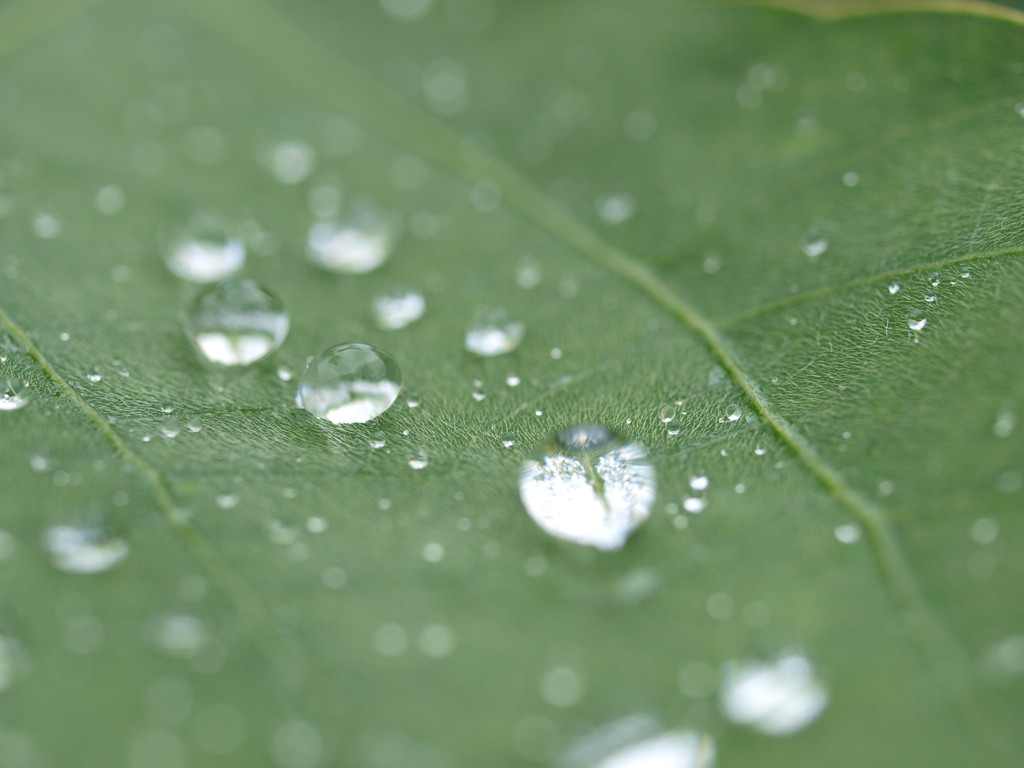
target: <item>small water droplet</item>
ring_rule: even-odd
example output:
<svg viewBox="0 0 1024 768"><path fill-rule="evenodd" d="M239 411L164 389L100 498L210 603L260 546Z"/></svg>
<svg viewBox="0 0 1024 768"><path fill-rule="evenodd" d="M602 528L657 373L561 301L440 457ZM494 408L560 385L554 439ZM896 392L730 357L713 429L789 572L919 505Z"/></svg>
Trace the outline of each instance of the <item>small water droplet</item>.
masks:
<svg viewBox="0 0 1024 768"><path fill-rule="evenodd" d="M197 415L193 415L187 419L186 424L188 430L193 433L201 431L203 424L201 417Z"/></svg>
<svg viewBox="0 0 1024 768"><path fill-rule="evenodd" d="M86 379L91 383L100 383L103 378L103 374L102 369L95 365L86 375Z"/></svg>
<svg viewBox="0 0 1024 768"><path fill-rule="evenodd" d="M702 491L707 489L710 484L709 478L706 476L698 476L690 478L689 483L690 488L696 491Z"/></svg>
<svg viewBox="0 0 1024 768"><path fill-rule="evenodd" d="M888 287L888 292L893 295L897 294L901 290L901 286L897 283L891 283Z"/></svg>
<svg viewBox="0 0 1024 768"><path fill-rule="evenodd" d="M614 225L623 223L634 215L636 208L636 203L633 197L627 194L615 194L599 198L596 202L596 210L603 221Z"/></svg>
<svg viewBox="0 0 1024 768"><path fill-rule="evenodd" d="M384 211L374 203L364 199L356 202L333 219L316 221L309 230L307 241L307 258L311 263L328 271L344 274L363 274L375 270L387 260L393 248L399 232L398 218Z"/></svg>
<svg viewBox="0 0 1024 768"><path fill-rule="evenodd" d="M208 644L210 640L209 632L201 620L185 613L161 617L157 622L154 631L154 640L159 649L172 656L184 659L192 659L198 656Z"/></svg>
<svg viewBox="0 0 1024 768"><path fill-rule="evenodd" d="M755 456L764 456L766 453L766 449L762 446L757 446L754 450Z"/></svg>
<svg viewBox="0 0 1024 768"><path fill-rule="evenodd" d="M300 382L299 399L302 407L317 417L338 424L367 422L381 415L397 400L400 391L402 379L399 367L389 354L372 345L359 343L345 343L330 348L310 362Z"/></svg>
<svg viewBox="0 0 1024 768"><path fill-rule="evenodd" d="M29 391L29 386L25 381L15 378L4 378L0 380L0 411L12 411L20 409L26 406L31 398Z"/></svg>
<svg viewBox="0 0 1024 768"><path fill-rule="evenodd" d="M808 257L813 259L822 256L827 250L829 245L828 241L820 229L812 228L806 232L801 242L801 250Z"/></svg>
<svg viewBox="0 0 1024 768"><path fill-rule="evenodd" d="M937 296L933 295L926 295L924 298L925 301L929 303L933 303L937 302Z"/></svg>
<svg viewBox="0 0 1024 768"><path fill-rule="evenodd" d="M412 409L420 407L421 399L419 393L408 393L406 403L408 407Z"/></svg>
<svg viewBox="0 0 1024 768"><path fill-rule="evenodd" d="M843 174L842 180L845 187L852 188L858 186L860 179L859 174L854 171L849 171Z"/></svg>
<svg viewBox="0 0 1024 768"><path fill-rule="evenodd" d="M723 714L735 723L748 726L761 733L772 736L786 736L804 729L821 715L828 703L828 693L816 676L812 663L804 655L788 654L772 662L732 662L727 666L720 694L720 704Z"/></svg>
<svg viewBox="0 0 1024 768"><path fill-rule="evenodd" d="M517 387L520 385L521 381L519 377L514 375L511 375L506 378L506 385L510 387Z"/></svg>
<svg viewBox="0 0 1024 768"><path fill-rule="evenodd" d="M549 353L550 357L554 360L559 360L563 358L563 351L559 348L552 348Z"/></svg>
<svg viewBox="0 0 1024 768"><path fill-rule="evenodd" d="M186 333L203 358L214 364L228 366L249 365L269 355L282 344L289 330L289 317L280 301L256 283L249 280L229 280L217 284L199 296L189 309L185 321Z"/></svg>
<svg viewBox="0 0 1024 768"><path fill-rule="evenodd" d="M706 508L706 502L704 499L697 497L687 497L683 499L682 505L684 510L692 514L701 514Z"/></svg>
<svg viewBox="0 0 1024 768"><path fill-rule="evenodd" d="M384 432L379 431L372 434L369 439L369 444L372 449L377 450L385 447L386 443L386 436Z"/></svg>
<svg viewBox="0 0 1024 768"><path fill-rule="evenodd" d="M659 418L664 423L670 423L676 418L677 410L673 404L663 404L659 411Z"/></svg>
<svg viewBox="0 0 1024 768"><path fill-rule="evenodd" d="M539 264L533 258L526 258L516 266L516 280L518 285L523 289L530 290L537 287L543 278Z"/></svg>
<svg viewBox="0 0 1024 768"><path fill-rule="evenodd" d="M240 500L238 494L228 493L217 494L215 502L220 509L227 510L235 508L238 504Z"/></svg>
<svg viewBox="0 0 1024 768"><path fill-rule="evenodd" d="M57 237L60 233L62 229L62 224L59 218L48 212L39 212L34 217L32 223L33 230L37 236L43 239L51 239Z"/></svg>
<svg viewBox="0 0 1024 768"><path fill-rule="evenodd" d="M500 439L502 445L506 448L512 448L515 444L515 437L513 433L503 433Z"/></svg>
<svg viewBox="0 0 1024 768"><path fill-rule="evenodd" d="M280 365L276 372L278 379L284 382L290 382L294 377L294 371L286 365Z"/></svg>
<svg viewBox="0 0 1024 768"><path fill-rule="evenodd" d="M860 540L862 533L860 527L854 524L844 524L834 528L834 536L840 543L847 544L853 544Z"/></svg>
<svg viewBox="0 0 1024 768"><path fill-rule="evenodd" d="M421 553L423 560L429 563L437 563L443 561L445 554L445 549L443 545L437 542L431 542L425 545Z"/></svg>
<svg viewBox="0 0 1024 768"><path fill-rule="evenodd" d="M634 530L648 519L655 496L655 474L644 447L638 443L623 440L604 427L585 425L562 431L550 440L540 456L523 463L519 484L520 496L529 515L547 532L556 537L606 550L620 549Z"/></svg>
<svg viewBox="0 0 1024 768"><path fill-rule="evenodd" d="M316 158L313 148L303 141L285 141L274 145L267 154L265 158L265 164L277 181L283 184L290 185L298 184L306 178L313 169Z"/></svg>
<svg viewBox="0 0 1024 768"><path fill-rule="evenodd" d="M1006 438L1012 435L1017 426L1017 416L1013 411L1006 409L998 411L993 428L993 432L996 437L1002 438Z"/></svg>
<svg viewBox="0 0 1024 768"><path fill-rule="evenodd" d="M525 333L525 327L523 323L512 319L505 309L481 309L476 313L467 330L465 338L465 349L471 353L484 357L496 356L512 352L521 344Z"/></svg>
<svg viewBox="0 0 1024 768"><path fill-rule="evenodd" d="M428 455L425 451L421 450L416 453L416 455L408 460L408 465L413 469L418 471L426 468L429 464L429 459Z"/></svg>
<svg viewBox="0 0 1024 768"><path fill-rule="evenodd" d="M123 540L112 536L98 528L71 526L53 526L46 530L43 542L54 567L64 572L80 574L92 574L107 571L126 557L129 551L128 546Z"/></svg>
<svg viewBox="0 0 1024 768"><path fill-rule="evenodd" d="M373 300L372 309L375 322L378 327L384 330L396 330L404 328L423 317L426 307L425 300L423 294L410 288L398 287L378 296Z"/></svg>
<svg viewBox="0 0 1024 768"><path fill-rule="evenodd" d="M94 200L94 204L100 213L108 216L117 214L124 208L126 200L124 192L122 188L116 185L106 185L97 190Z"/></svg>
<svg viewBox="0 0 1024 768"><path fill-rule="evenodd" d="M161 426L161 431L164 436L171 439L176 437L181 433L182 425L178 418L172 416L166 419Z"/></svg>
<svg viewBox="0 0 1024 768"><path fill-rule="evenodd" d="M208 283L219 281L238 271L245 263L245 250L242 240L234 232L232 227L218 214L208 211L194 214L182 228L174 232L169 239L164 255L165 262L169 270L179 278L193 282Z"/></svg>
<svg viewBox="0 0 1024 768"><path fill-rule="evenodd" d="M923 317L923 310L913 310L908 314L907 323L908 327L915 335L915 341L917 341L917 334L925 329L928 323L927 318Z"/></svg>
<svg viewBox="0 0 1024 768"><path fill-rule="evenodd" d="M973 522L970 528L970 537L976 544L984 546L992 544L998 539L999 533L999 525L994 519L987 517L980 517Z"/></svg>
<svg viewBox="0 0 1024 768"><path fill-rule="evenodd" d="M730 422L736 422L740 420L742 416L742 411L738 405L732 404L727 407L727 414L726 419Z"/></svg>

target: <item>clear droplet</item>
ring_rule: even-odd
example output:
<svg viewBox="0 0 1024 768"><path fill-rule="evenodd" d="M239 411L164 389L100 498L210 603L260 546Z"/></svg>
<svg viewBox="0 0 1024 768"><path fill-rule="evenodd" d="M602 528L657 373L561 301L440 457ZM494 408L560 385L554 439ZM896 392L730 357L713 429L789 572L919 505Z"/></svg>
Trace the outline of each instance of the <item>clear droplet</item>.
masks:
<svg viewBox="0 0 1024 768"><path fill-rule="evenodd" d="M849 545L853 544L860 540L862 533L861 529L858 525L852 524L844 524L834 528L834 535L838 542Z"/></svg>
<svg viewBox="0 0 1024 768"><path fill-rule="evenodd" d="M515 437L513 433L503 433L500 439L502 446L506 448L512 448L515 444Z"/></svg>
<svg viewBox="0 0 1024 768"><path fill-rule="evenodd" d="M676 418L677 410L673 404L663 404L659 411L659 418L664 423L670 423Z"/></svg>
<svg viewBox="0 0 1024 768"><path fill-rule="evenodd" d="M482 357L491 357L513 352L521 343L525 333L524 323L512 319L505 309L481 309L476 313L467 330L465 341L465 350Z"/></svg>
<svg viewBox="0 0 1024 768"><path fill-rule="evenodd" d="M520 496L529 515L547 532L556 537L605 550L621 549L631 533L648 518L655 496L655 474L644 447L638 443L623 440L604 427L585 425L562 431L550 440L539 457L525 462L522 467L519 484Z"/></svg>
<svg viewBox="0 0 1024 768"><path fill-rule="evenodd" d="M98 528L71 526L54 526L46 530L44 537L44 547L48 551L53 566L59 570L70 573L85 574L99 573L110 569L126 557L129 551L128 546L123 540L112 536Z"/></svg>
<svg viewBox="0 0 1024 768"><path fill-rule="evenodd" d="M419 407L421 403L421 399L419 393L408 393L406 401L407 407L413 409Z"/></svg>
<svg viewBox="0 0 1024 768"><path fill-rule="evenodd" d="M727 407L727 415L726 417L729 422L736 422L740 420L742 416L742 411L738 405L732 404Z"/></svg>
<svg viewBox="0 0 1024 768"><path fill-rule="evenodd" d="M897 283L891 283L888 287L888 292L893 295L897 294L901 290L901 286Z"/></svg>
<svg viewBox="0 0 1024 768"><path fill-rule="evenodd" d="M231 280L221 282L199 296L188 311L185 322L186 333L202 356L211 363L227 366L249 365L267 356L283 343L289 328L289 317L280 301L256 283L249 280Z"/></svg>
<svg viewBox="0 0 1024 768"><path fill-rule="evenodd" d="M171 236L164 254L165 262L170 271L181 279L201 283L215 282L230 276L241 268L245 261L245 248L240 238L220 215L212 212L203 212L193 215L185 225Z"/></svg>
<svg viewBox="0 0 1024 768"><path fill-rule="evenodd" d="M812 228L806 232L801 242L801 249L805 255L811 258L817 258L824 254L827 250L829 245L828 241L820 229Z"/></svg>
<svg viewBox="0 0 1024 768"><path fill-rule="evenodd" d="M351 205L335 218L315 222L309 230L307 241L307 258L311 263L328 271L344 274L361 274L370 272L381 266L389 256L397 238L399 229L397 219L366 200Z"/></svg>
<svg viewBox="0 0 1024 768"><path fill-rule="evenodd" d="M908 315L907 322L908 328L912 331L916 333L923 331L928 323L927 318L923 317L923 312L920 310L912 310Z"/></svg>
<svg viewBox="0 0 1024 768"><path fill-rule="evenodd" d="M422 293L413 289L399 287L375 297L372 306L373 315L376 325L383 330L396 330L404 328L423 317L426 309L425 299Z"/></svg>
<svg viewBox="0 0 1024 768"><path fill-rule="evenodd" d="M372 434L369 439L369 444L372 449L377 450L385 447L386 443L386 436L384 432L379 431Z"/></svg>
<svg viewBox="0 0 1024 768"><path fill-rule="evenodd" d="M413 457L408 460L408 465L413 469L418 471L426 468L429 464L429 457L426 451L420 450Z"/></svg>
<svg viewBox="0 0 1024 768"><path fill-rule="evenodd" d="M346 343L330 348L310 362L300 382L299 399L302 407L317 417L337 424L367 422L381 415L395 402L400 392L402 380L400 369L394 359L387 353L373 345L358 343Z"/></svg>
<svg viewBox="0 0 1024 768"><path fill-rule="evenodd" d="M0 411L11 411L20 409L27 405L30 399L29 386L25 381L15 378L5 378L0 380Z"/></svg>
<svg viewBox="0 0 1024 768"><path fill-rule="evenodd" d="M181 421L174 416L166 418L161 426L161 433L167 438L172 439L176 437L180 434L182 427Z"/></svg>
<svg viewBox="0 0 1024 768"><path fill-rule="evenodd" d="M715 761L715 745L711 738L698 732L685 730L661 732L657 720L648 716L638 715L606 725L589 734L572 747L563 763L574 768L711 768Z"/></svg>
<svg viewBox="0 0 1024 768"><path fill-rule="evenodd" d="M804 655L788 654L772 662L732 662L727 666L720 693L720 706L724 715L735 723L748 726L761 733L772 736L786 736L804 729L822 714L828 704L828 692L817 678L813 665Z"/></svg>

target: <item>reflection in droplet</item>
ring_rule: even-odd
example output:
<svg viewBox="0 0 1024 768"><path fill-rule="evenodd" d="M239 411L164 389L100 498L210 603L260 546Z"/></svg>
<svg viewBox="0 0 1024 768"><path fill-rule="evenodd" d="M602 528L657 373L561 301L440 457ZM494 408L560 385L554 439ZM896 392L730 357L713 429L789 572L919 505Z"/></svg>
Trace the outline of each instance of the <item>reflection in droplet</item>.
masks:
<svg viewBox="0 0 1024 768"><path fill-rule="evenodd" d="M206 283L222 280L240 269L245 261L245 249L241 240L232 230L229 224L218 214L211 212L201 212L193 215L183 227L171 235L164 254L165 262L169 270L179 278L193 282Z"/></svg>
<svg viewBox="0 0 1024 768"><path fill-rule="evenodd" d="M375 297L372 306L374 319L378 327L384 330L397 330L407 326L423 317L426 307L424 296L418 291L408 288L396 288Z"/></svg>
<svg viewBox="0 0 1024 768"><path fill-rule="evenodd" d="M310 262L328 271L345 274L361 274L373 271L383 264L392 251L399 229L397 219L369 201L361 199L333 219L316 221L309 230L307 241L307 257Z"/></svg>
<svg viewBox="0 0 1024 768"><path fill-rule="evenodd" d="M337 424L367 422L381 415L395 402L400 392L402 380L400 369L392 357L382 350L369 344L349 343L332 347L310 362L301 380L298 394L301 406L315 416Z"/></svg>
<svg viewBox="0 0 1024 768"><path fill-rule="evenodd" d="M648 519L655 495L655 473L642 444L622 440L604 427L585 425L561 431L545 446L542 455L523 464L519 484L520 496L529 515L547 532L556 537L606 550L621 549L632 531Z"/></svg>
<svg viewBox="0 0 1024 768"><path fill-rule="evenodd" d="M218 284L199 296L190 308L185 319L186 333L202 356L211 363L227 366L249 365L267 356L282 344L289 330L289 317L280 301L256 283L249 280L228 280Z"/></svg>
<svg viewBox="0 0 1024 768"><path fill-rule="evenodd" d="M15 378L5 378L0 380L0 411L11 411L20 409L27 405L30 399L28 384L23 380Z"/></svg>
<svg viewBox="0 0 1024 768"><path fill-rule="evenodd" d="M484 357L491 357L508 353L516 349L522 342L525 332L524 323L512 319L505 309L481 309L476 313L467 330L465 338L465 347L468 352Z"/></svg>
<svg viewBox="0 0 1024 768"><path fill-rule="evenodd" d="M777 736L790 735L807 727L822 714L828 704L828 692L817 678L813 665L804 655L790 654L771 662L732 662L727 666L720 694L720 704L723 714L735 723L748 726L766 735Z"/></svg>
<svg viewBox="0 0 1024 768"><path fill-rule="evenodd" d="M101 529L75 526L53 526L45 532L43 543L55 568L69 573L90 574L102 572L110 569L126 557L129 551L128 546L123 540L111 536Z"/></svg>

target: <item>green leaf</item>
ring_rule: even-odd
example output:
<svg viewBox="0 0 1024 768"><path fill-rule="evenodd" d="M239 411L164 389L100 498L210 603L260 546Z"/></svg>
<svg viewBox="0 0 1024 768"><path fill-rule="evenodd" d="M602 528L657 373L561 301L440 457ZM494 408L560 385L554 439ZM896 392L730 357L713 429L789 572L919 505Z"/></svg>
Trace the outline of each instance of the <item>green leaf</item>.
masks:
<svg viewBox="0 0 1024 768"><path fill-rule="evenodd" d="M147 3L13 0L0 7L0 378L29 382L29 405L1 413L0 766L248 767L553 765L575 740L603 724L638 714L713 737L721 766L1012 765L1021 748L1024 617L1021 612L1024 361L1022 181L1024 44L1019 12L979 3L858 3L825 5L832 22L770 7L694 9L670 3L459 0L375 3L169 0ZM647 446L659 479L654 514L621 551L604 553L549 538L526 516L516 494L520 464L556 430L585 423L603 424ZM171 277L160 260L161 237L195 207L212 207L244 223L251 251L244 273L281 297L292 313L292 334L272 360L239 372L214 372L198 362L181 329L181 313L198 290ZM420 407L399 403L372 424L332 426L295 407L295 379L309 355L346 340L374 343L394 355ZM823 716L797 735L773 738L729 722L718 709L718 673L730 660L771 659L791 649L809 657L831 697ZM319 272L303 259L307 227L332 189L373 197L404 215L406 232L384 268L344 278ZM129 556L107 572L85 576L54 570L40 541L51 525L99 524L130 544ZM524 345L506 357L478 360L463 352L464 328L478 306L504 307L527 324ZM426 292L426 317L402 331L379 331L369 319L370 297L400 283ZM284 140L308 144L317 157L309 177L284 185L266 169L267 150ZM166 410L202 428L165 438ZM677 423L663 424L658 409L678 400ZM681 511L687 496L706 501L702 514ZM417 472L407 462L423 450L430 464Z"/></svg>

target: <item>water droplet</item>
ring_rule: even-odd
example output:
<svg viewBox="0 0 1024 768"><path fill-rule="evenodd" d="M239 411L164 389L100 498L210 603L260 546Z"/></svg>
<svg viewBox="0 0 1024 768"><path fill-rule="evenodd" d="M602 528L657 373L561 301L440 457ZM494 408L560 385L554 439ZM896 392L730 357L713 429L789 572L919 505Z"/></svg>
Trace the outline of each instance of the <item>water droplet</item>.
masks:
<svg viewBox="0 0 1024 768"><path fill-rule="evenodd" d="M849 171L843 174L842 180L845 187L852 188L858 186L860 179L859 174L854 171Z"/></svg>
<svg viewBox="0 0 1024 768"><path fill-rule="evenodd" d="M126 557L129 551L128 546L123 540L111 536L101 529L75 526L54 526L46 530L44 537L44 547L48 551L53 566L59 570L70 573L85 574L99 573L110 569Z"/></svg>
<svg viewBox="0 0 1024 768"><path fill-rule="evenodd" d="M122 188L116 185L107 185L99 189L96 194L94 199L94 203L97 209L101 214L109 216L117 214L124 208L126 200L124 192Z"/></svg>
<svg viewBox="0 0 1024 768"><path fill-rule="evenodd" d="M62 228L62 224L59 218L50 213L44 212L39 212L34 217L32 223L33 230L37 236L43 239L51 239L57 237L60 233Z"/></svg>
<svg viewBox="0 0 1024 768"><path fill-rule="evenodd" d="M424 450L419 450L416 455L408 460L408 464L412 469L417 471L425 469L429 464L429 459L428 455Z"/></svg>
<svg viewBox="0 0 1024 768"><path fill-rule="evenodd" d="M893 295L897 294L901 290L901 286L897 283L893 283L888 286L888 292Z"/></svg>
<svg viewBox="0 0 1024 768"><path fill-rule="evenodd" d="M12 378L0 379L0 411L11 411L20 409L27 405L30 399L29 386L26 382L20 379Z"/></svg>
<svg viewBox="0 0 1024 768"><path fill-rule="evenodd" d="M971 524L970 531L970 538L977 544L984 546L994 543L998 539L999 533L999 526L997 522L991 518L985 517L980 517Z"/></svg>
<svg viewBox="0 0 1024 768"><path fill-rule="evenodd" d="M506 448L512 448L515 444L515 437L513 433L503 433L500 439L502 446Z"/></svg>
<svg viewBox="0 0 1024 768"><path fill-rule="evenodd" d="M730 422L736 422L740 420L742 416L742 411L738 405L730 404L727 408L727 414L726 419Z"/></svg>
<svg viewBox="0 0 1024 768"><path fill-rule="evenodd" d="M203 424L201 417L197 415L193 415L185 422L189 432L196 433L202 430Z"/></svg>
<svg viewBox="0 0 1024 768"><path fill-rule="evenodd" d="M520 496L529 515L547 532L556 537L606 550L621 549L631 533L648 518L655 496L655 474L644 447L638 443L625 441L604 427L585 425L561 431L545 447L542 455L523 464L519 484Z"/></svg>
<svg viewBox="0 0 1024 768"><path fill-rule="evenodd" d="M426 656L437 659L443 658L452 654L455 649L456 641L456 636L452 628L442 624L432 624L424 627L417 640L417 645L420 651Z"/></svg>
<svg viewBox="0 0 1024 768"><path fill-rule="evenodd" d="M465 338L465 347L468 352L484 357L491 357L508 353L516 349L522 342L525 332L524 324L511 318L505 309L481 309L476 313L467 330Z"/></svg>
<svg viewBox="0 0 1024 768"><path fill-rule="evenodd" d="M572 706L579 702L583 695L585 688L585 684L579 673L569 666L559 666L551 669L542 676L539 687L542 698L550 705L563 708Z"/></svg>
<svg viewBox="0 0 1024 768"><path fill-rule="evenodd" d="M242 241L222 217L212 211L194 214L185 225L171 236L164 257L168 269L179 278L193 282L206 283L219 281L238 271L245 262L245 249Z"/></svg>
<svg viewBox="0 0 1024 768"><path fill-rule="evenodd" d="M194 616L183 614L162 617L156 624L154 638L157 646L166 653L177 658L190 659L195 658L206 646L210 639L209 633L204 623Z"/></svg>
<svg viewBox="0 0 1024 768"><path fill-rule="evenodd" d="M701 514L706 508L706 502L704 499L697 497L687 497L683 499L682 505L684 510L692 514Z"/></svg>
<svg viewBox="0 0 1024 768"><path fill-rule="evenodd" d="M1016 415L1012 410L1004 409L997 413L996 419L993 428L993 432L996 437L1003 438L1011 436L1015 430L1017 425L1017 419Z"/></svg>
<svg viewBox="0 0 1024 768"><path fill-rule="evenodd" d="M677 410L673 404L663 404L659 411L659 418L664 423L670 423L676 418Z"/></svg>
<svg viewBox="0 0 1024 768"><path fill-rule="evenodd" d="M251 364L267 356L283 343L289 328L289 317L280 301L256 283L249 280L230 280L219 283L199 296L188 311L185 323L186 333L203 357L211 363L227 366L237 366Z"/></svg>
<svg viewBox="0 0 1024 768"><path fill-rule="evenodd" d="M596 208L599 215L604 221L610 224L622 224L635 214L636 206L634 198L627 194L616 194L599 198L596 203Z"/></svg>
<svg viewBox="0 0 1024 768"><path fill-rule="evenodd" d="M816 228L811 228L804 236L801 242L801 249L804 254L810 258L818 258L827 251L829 244L822 231Z"/></svg>
<svg viewBox="0 0 1024 768"><path fill-rule="evenodd" d="M720 704L723 714L735 723L748 726L764 734L772 736L785 736L801 730L818 718L827 706L828 693L816 677L813 665L805 656L791 653L772 662L732 662L727 666L720 694Z"/></svg>
<svg viewBox="0 0 1024 768"><path fill-rule="evenodd" d="M424 546L421 554L424 561L431 563L437 563L444 559L445 553L445 549L443 545L437 542L430 542Z"/></svg>
<svg viewBox="0 0 1024 768"><path fill-rule="evenodd" d="M698 476L690 478L689 483L690 488L696 491L702 491L707 489L710 484L709 478L706 476Z"/></svg>
<svg viewBox="0 0 1024 768"><path fill-rule="evenodd" d="M846 544L853 544L860 540L862 533L860 527L854 524L843 524L834 529L835 538L841 543Z"/></svg>
<svg viewBox="0 0 1024 768"><path fill-rule="evenodd" d="M315 152L307 143L299 141L289 141L276 144L270 151L265 159L266 165L276 180L283 184L290 185L298 184L306 178L313 169L315 162Z"/></svg>
<svg viewBox="0 0 1024 768"><path fill-rule="evenodd" d="M531 258L526 258L516 267L516 280L518 285L523 289L530 290L537 287L543 278L539 264Z"/></svg>
<svg viewBox="0 0 1024 768"><path fill-rule="evenodd" d="M424 296L418 291L408 288L395 288L376 297L372 305L373 317L378 327L384 330L396 330L404 328L423 317L426 307Z"/></svg>
<svg viewBox="0 0 1024 768"><path fill-rule="evenodd" d="M164 436L171 439L175 438L180 434L182 427L181 421L177 418L172 416L166 419L161 426L161 431Z"/></svg>
<svg viewBox="0 0 1024 768"><path fill-rule="evenodd" d="M519 377L514 375L511 375L506 378L506 385L510 387L517 387L520 385L521 381Z"/></svg>
<svg viewBox="0 0 1024 768"><path fill-rule="evenodd" d="M716 752L714 742L706 735L693 731L671 731L652 734L660 726L655 719L642 716L636 716L606 726L591 734L572 748L565 762L574 768L710 768L714 765Z"/></svg>
<svg viewBox="0 0 1024 768"><path fill-rule="evenodd" d="M408 407L412 409L420 407L421 399L419 393L409 393L407 397L406 403Z"/></svg>
<svg viewBox="0 0 1024 768"><path fill-rule="evenodd" d="M379 431L372 434L369 439L369 444L372 449L377 450L385 447L386 443L386 437L385 433Z"/></svg>
<svg viewBox="0 0 1024 768"><path fill-rule="evenodd" d="M228 493L217 494L215 502L219 509L227 510L235 508L238 504L240 500L238 494Z"/></svg>
<svg viewBox="0 0 1024 768"><path fill-rule="evenodd" d="M399 228L397 218L380 209L377 205L366 200L362 200L352 205L337 218L318 221L310 228L307 240L307 258L311 263L328 271L344 274L362 274L370 272L381 266L389 256L397 238Z"/></svg>
<svg viewBox="0 0 1024 768"><path fill-rule="evenodd" d="M277 368L276 374L279 380L286 382L291 381L294 377L294 371L287 366L282 365Z"/></svg>
<svg viewBox="0 0 1024 768"><path fill-rule="evenodd" d="M916 339L916 334L924 330L928 323L927 318L923 317L923 313L922 310L912 310L908 315L907 322L908 328L915 333L915 341Z"/></svg>
<svg viewBox="0 0 1024 768"><path fill-rule="evenodd" d="M401 388L402 378L398 365L390 355L375 346L359 343L347 343L330 348L309 363L300 383L299 398L302 407L317 417L337 424L367 422L381 415L396 401Z"/></svg>

